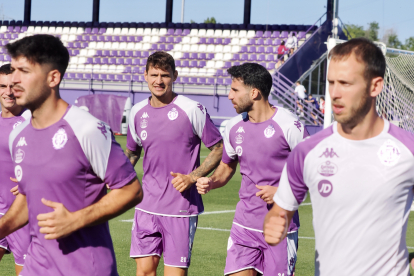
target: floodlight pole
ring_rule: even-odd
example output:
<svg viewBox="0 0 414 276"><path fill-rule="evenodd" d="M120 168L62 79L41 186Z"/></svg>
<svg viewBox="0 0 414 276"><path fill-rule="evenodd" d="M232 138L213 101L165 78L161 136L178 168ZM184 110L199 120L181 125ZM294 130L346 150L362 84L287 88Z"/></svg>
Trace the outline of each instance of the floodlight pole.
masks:
<svg viewBox="0 0 414 276"><path fill-rule="evenodd" d="M184 12L185 0L182 0L181 15L181 23L184 23Z"/></svg>
<svg viewBox="0 0 414 276"><path fill-rule="evenodd" d="M93 9L92 22L95 23L99 23L99 16L100 4L100 0L93 0Z"/></svg>
<svg viewBox="0 0 414 276"><path fill-rule="evenodd" d="M26 23L30 23L31 19L31 0L25 0L24 11L24 22Z"/></svg>
<svg viewBox="0 0 414 276"><path fill-rule="evenodd" d="M247 25L250 24L251 20L251 0L245 0L244 3L244 17L243 24Z"/></svg>
<svg viewBox="0 0 414 276"><path fill-rule="evenodd" d="M172 22L173 8L173 0L166 0L166 16L165 23L167 24Z"/></svg>

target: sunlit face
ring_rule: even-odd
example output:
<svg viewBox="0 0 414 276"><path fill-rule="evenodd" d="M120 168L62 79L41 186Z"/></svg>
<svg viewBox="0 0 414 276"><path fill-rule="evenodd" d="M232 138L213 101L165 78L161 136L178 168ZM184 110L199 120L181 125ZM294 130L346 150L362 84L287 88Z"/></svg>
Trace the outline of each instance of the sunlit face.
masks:
<svg viewBox="0 0 414 276"><path fill-rule="evenodd" d="M42 65L30 62L26 57L20 56L22 57L12 58L11 65L13 71L11 79L12 85L12 91L16 99L16 103L21 106L24 106L30 109L33 109L39 106L48 98L51 93L47 80L50 69L48 65Z"/></svg>
<svg viewBox="0 0 414 276"><path fill-rule="evenodd" d="M352 54L348 57L341 60L331 60L329 66L328 74L329 90L330 96L332 100L332 109L334 114L335 120L339 123L354 126L360 122L369 111L374 98L370 97L369 90L370 89L364 76L365 65L357 60L354 54Z"/></svg>
<svg viewBox="0 0 414 276"><path fill-rule="evenodd" d="M230 91L228 97L229 100L231 100L237 113L239 114L241 113L250 111L253 105L253 100L250 99L249 93L251 89L251 88L245 86L243 82L238 79L234 78L233 78Z"/></svg>
<svg viewBox="0 0 414 276"><path fill-rule="evenodd" d="M162 97L167 94L172 93L172 89L173 83L177 78L177 71L173 72L171 68L166 71L157 67L150 66L147 72L144 73L145 80L147 81L149 89L150 89L151 93L157 97Z"/></svg>
<svg viewBox="0 0 414 276"><path fill-rule="evenodd" d="M11 74L7 75L3 74L0 74L0 104L2 108L10 109L16 106L16 100L11 89Z"/></svg>

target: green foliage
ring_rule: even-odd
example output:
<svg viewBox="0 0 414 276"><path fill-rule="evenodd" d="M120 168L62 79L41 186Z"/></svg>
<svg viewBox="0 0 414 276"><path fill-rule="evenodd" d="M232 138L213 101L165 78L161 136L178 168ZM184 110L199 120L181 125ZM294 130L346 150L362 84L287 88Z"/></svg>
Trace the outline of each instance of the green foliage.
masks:
<svg viewBox="0 0 414 276"><path fill-rule="evenodd" d="M404 47L405 49L410 51L414 51L414 37L408 37L410 38L406 39Z"/></svg>
<svg viewBox="0 0 414 276"><path fill-rule="evenodd" d="M399 41L397 34L393 33L395 34L390 34L388 37L388 41L386 43L388 47L392 48L401 49L403 48L403 44Z"/></svg>
<svg viewBox="0 0 414 276"><path fill-rule="evenodd" d="M205 21L204 19L204 23L209 23L216 24L217 23L215 18L213 17L209 18L208 17Z"/></svg>
<svg viewBox="0 0 414 276"><path fill-rule="evenodd" d="M190 20L190 23L197 23L193 20Z"/></svg>
<svg viewBox="0 0 414 276"><path fill-rule="evenodd" d="M346 24L346 29L344 29L344 33L347 35L348 39L356 38L361 37L365 37L365 31L363 27L364 26L361 26L353 24Z"/></svg>
<svg viewBox="0 0 414 276"><path fill-rule="evenodd" d="M369 23L369 28L367 29L365 37L373 41L377 41L379 40L378 35L379 27L379 23L374 21Z"/></svg>

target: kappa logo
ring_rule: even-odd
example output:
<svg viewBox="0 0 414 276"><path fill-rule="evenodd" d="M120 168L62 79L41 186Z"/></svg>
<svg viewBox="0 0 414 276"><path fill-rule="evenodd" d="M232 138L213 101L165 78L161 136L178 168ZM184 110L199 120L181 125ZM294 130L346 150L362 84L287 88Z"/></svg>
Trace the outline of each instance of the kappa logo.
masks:
<svg viewBox="0 0 414 276"><path fill-rule="evenodd" d="M27 144L25 140L25 137L20 137L20 138L16 146L17 147L27 146Z"/></svg>
<svg viewBox="0 0 414 276"><path fill-rule="evenodd" d="M100 122L98 124L98 131L99 129L104 136L106 140L107 139L106 132L107 134L107 130L105 124L106 123Z"/></svg>
<svg viewBox="0 0 414 276"><path fill-rule="evenodd" d="M60 128L55 134L52 139L53 145L53 147L57 150L62 149L65 145L67 143L68 139L67 135L64 129L62 128Z"/></svg>
<svg viewBox="0 0 414 276"><path fill-rule="evenodd" d="M326 158L333 158L335 156L339 158L339 157L334 151L332 147L329 151L329 148L326 148L325 152L322 153L319 157L319 158L324 156Z"/></svg>
<svg viewBox="0 0 414 276"><path fill-rule="evenodd" d="M143 118L149 118L149 116L147 112L144 112L142 116L140 117Z"/></svg>
<svg viewBox="0 0 414 276"><path fill-rule="evenodd" d="M301 133L301 129L302 125L299 121L295 121L294 124L298 129Z"/></svg>
<svg viewBox="0 0 414 276"><path fill-rule="evenodd" d="M203 104L202 106L199 102L197 105L197 106L204 115L204 109Z"/></svg>
<svg viewBox="0 0 414 276"><path fill-rule="evenodd" d="M240 126L236 132L237 133L245 133L243 126Z"/></svg>

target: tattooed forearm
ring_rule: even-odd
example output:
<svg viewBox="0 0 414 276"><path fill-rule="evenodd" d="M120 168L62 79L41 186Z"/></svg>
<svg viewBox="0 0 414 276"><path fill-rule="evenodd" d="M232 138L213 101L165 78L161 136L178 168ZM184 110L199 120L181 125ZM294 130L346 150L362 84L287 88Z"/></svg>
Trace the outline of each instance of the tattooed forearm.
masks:
<svg viewBox="0 0 414 276"><path fill-rule="evenodd" d="M205 176L206 176L211 172L218 166L220 162L222 157L223 145L222 141L219 141L219 142L209 148L211 151L202 164L195 170L188 176L190 176L192 181L196 182L198 178Z"/></svg>
<svg viewBox="0 0 414 276"><path fill-rule="evenodd" d="M128 149L126 149L125 154L130 161L133 166L135 166L138 161L140 157L141 151L141 149L140 149L136 151L132 151Z"/></svg>

